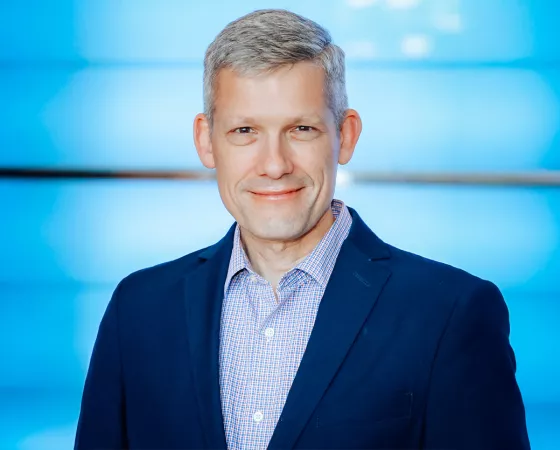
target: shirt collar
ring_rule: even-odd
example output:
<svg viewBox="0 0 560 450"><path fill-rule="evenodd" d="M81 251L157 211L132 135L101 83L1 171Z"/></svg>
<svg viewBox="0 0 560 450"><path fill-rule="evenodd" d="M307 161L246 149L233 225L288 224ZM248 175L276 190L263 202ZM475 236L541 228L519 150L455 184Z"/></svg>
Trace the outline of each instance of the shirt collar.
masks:
<svg viewBox="0 0 560 450"><path fill-rule="evenodd" d="M243 248L240 236L240 229L238 224L236 226L233 238L233 244L230 261L226 278L224 289L224 294L226 294L231 280L236 274L245 269L252 271L251 264Z"/></svg>
<svg viewBox="0 0 560 450"><path fill-rule="evenodd" d="M331 227L321 240L309 255L295 267L288 272L288 274L297 270L305 272L312 277L325 289L335 264L337 256L344 241L349 233L352 222L352 218L345 204L339 200L334 199L331 203L331 207L335 220ZM251 264L243 248L241 241L239 225L236 225L233 241L233 246L224 288L224 295L226 294L233 277L241 271L246 270L253 272Z"/></svg>
<svg viewBox="0 0 560 450"><path fill-rule="evenodd" d="M342 244L348 235L351 227L352 219L348 209L342 201L334 199L331 204L331 209L335 218L334 222L329 230L309 255L292 270L300 270L310 275L324 288L325 288L329 280Z"/></svg>

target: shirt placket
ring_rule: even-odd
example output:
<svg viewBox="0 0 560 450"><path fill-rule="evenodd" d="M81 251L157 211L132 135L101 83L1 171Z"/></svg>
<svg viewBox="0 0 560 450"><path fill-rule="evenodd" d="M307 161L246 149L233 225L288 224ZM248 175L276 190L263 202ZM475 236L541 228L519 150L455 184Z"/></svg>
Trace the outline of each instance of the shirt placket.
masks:
<svg viewBox="0 0 560 450"><path fill-rule="evenodd" d="M252 355L251 350L253 343L252 314L250 304L246 301L248 293L246 289L247 273L241 273L232 287L231 298L238 300L237 306L235 300L228 304L230 318L234 315L233 311L237 309L238 326L228 328L231 341L223 342L224 348L231 347L224 353L228 359L225 365L228 387L229 395L226 396L229 413L231 414L227 430L228 440L228 447L232 450L239 450L245 448L243 419L246 415L245 409L248 399L248 391L249 375Z"/></svg>
<svg viewBox="0 0 560 450"><path fill-rule="evenodd" d="M275 425L275 409L277 382L280 362L278 358L281 353L279 346L279 333L275 326L274 313L277 307L275 296L269 284L256 277L250 277L247 289L248 296L253 305L256 316L253 322L252 353L247 386L247 405L242 422L246 424L245 434L248 438L247 448L266 448Z"/></svg>

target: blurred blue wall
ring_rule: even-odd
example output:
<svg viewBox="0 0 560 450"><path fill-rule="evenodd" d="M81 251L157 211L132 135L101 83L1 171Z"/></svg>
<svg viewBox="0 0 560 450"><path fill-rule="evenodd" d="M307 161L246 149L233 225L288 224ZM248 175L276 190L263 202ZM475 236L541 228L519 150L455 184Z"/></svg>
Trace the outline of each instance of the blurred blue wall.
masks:
<svg viewBox="0 0 560 450"><path fill-rule="evenodd" d="M226 23L252 10L267 7L285 7L324 24L347 53L349 103L363 114L364 132L348 171L458 172L560 170L560 4L551 0L401 0L213 1L3 0L0 4L0 167L147 169L200 169L191 137L192 117L202 109L202 59L206 47ZM185 254L219 239L231 223L213 182L86 180L0 180L0 449L70 449L83 382L99 321L116 283L131 271ZM337 189L337 196L353 206L382 238L395 245L458 266L497 283L503 291L511 313L512 343L518 359L518 379L526 402L531 440L535 449L560 449L560 188L545 187L431 186L344 184Z"/></svg>

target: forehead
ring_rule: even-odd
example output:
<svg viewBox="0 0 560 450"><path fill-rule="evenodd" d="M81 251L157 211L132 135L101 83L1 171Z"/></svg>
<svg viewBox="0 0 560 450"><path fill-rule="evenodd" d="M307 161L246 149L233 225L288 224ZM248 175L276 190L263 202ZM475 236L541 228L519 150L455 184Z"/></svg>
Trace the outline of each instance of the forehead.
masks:
<svg viewBox="0 0 560 450"><path fill-rule="evenodd" d="M217 76L214 87L214 117L218 120L225 120L235 117L256 117L260 118L292 116L308 116L313 115L324 116L327 112L324 86L325 76L323 68L311 62L300 62L295 64L283 66L273 71L256 75L241 75L231 69L221 69Z"/></svg>

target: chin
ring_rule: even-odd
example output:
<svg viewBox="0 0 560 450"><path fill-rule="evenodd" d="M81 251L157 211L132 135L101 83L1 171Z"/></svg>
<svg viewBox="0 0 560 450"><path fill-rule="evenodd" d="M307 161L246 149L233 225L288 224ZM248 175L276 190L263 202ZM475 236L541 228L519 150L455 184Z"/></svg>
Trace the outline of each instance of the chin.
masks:
<svg viewBox="0 0 560 450"><path fill-rule="evenodd" d="M298 224L291 221L275 221L265 225L261 224L254 224L254 226L249 225L248 229L256 238L274 241L288 241L296 239L302 236L305 232L305 228L304 224Z"/></svg>

